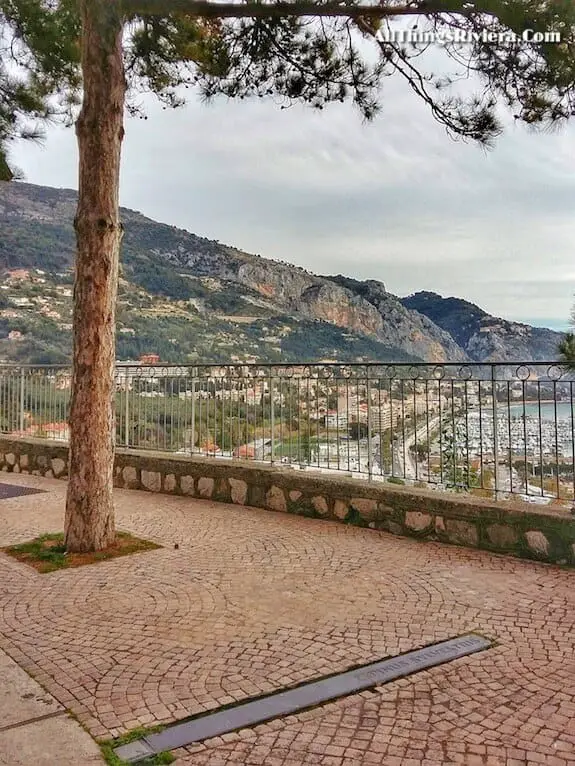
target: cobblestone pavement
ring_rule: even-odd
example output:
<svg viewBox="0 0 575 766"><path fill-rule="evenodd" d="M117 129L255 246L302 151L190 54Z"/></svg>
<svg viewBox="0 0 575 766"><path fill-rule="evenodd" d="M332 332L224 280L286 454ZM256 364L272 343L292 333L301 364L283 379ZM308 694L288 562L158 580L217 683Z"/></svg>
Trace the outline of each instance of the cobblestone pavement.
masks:
<svg viewBox="0 0 575 766"><path fill-rule="evenodd" d="M140 492L117 491L118 527L164 544L166 548L81 568L42 575L0 554L0 646L81 720L97 738L113 736L140 725L163 723L473 630L498 641L492 649L311 711L177 752L179 766L298 766L437 765L445 763L566 766L575 763L575 578L572 571L431 543L423 543L358 528L252 509ZM7 475L5 481L50 490L46 493L0 501L0 546L20 542L41 533L61 529L65 483L22 475Z"/></svg>

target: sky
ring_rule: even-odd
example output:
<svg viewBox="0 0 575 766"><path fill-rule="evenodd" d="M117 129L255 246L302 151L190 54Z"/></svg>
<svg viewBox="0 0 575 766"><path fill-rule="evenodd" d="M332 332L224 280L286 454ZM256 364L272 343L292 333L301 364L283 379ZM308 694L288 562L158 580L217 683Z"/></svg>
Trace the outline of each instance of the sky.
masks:
<svg viewBox="0 0 575 766"><path fill-rule="evenodd" d="M337 274L382 281L389 291L402 296L424 289L473 301L494 315L560 329L567 328L575 291L575 123L553 134L534 134L508 119L506 131L492 151L451 139L404 84L389 77L382 92L383 112L367 126L351 105L334 105L319 113L302 106L282 110L271 101L218 101L207 106L193 96L183 110L165 111L154 100L147 104L147 120L127 118L122 167L121 203L152 218L269 258L292 262L320 274ZM74 131L57 127L50 130L43 145L19 144L12 153L12 159L24 172L26 182L77 189L77 155Z"/></svg>

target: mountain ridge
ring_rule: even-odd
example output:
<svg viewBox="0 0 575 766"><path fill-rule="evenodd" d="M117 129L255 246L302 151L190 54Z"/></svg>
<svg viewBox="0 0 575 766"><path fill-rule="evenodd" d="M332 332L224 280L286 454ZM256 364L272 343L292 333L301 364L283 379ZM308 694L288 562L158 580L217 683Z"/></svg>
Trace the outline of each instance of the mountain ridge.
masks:
<svg viewBox="0 0 575 766"><path fill-rule="evenodd" d="M424 315L447 332L472 359L478 361L500 361L510 343L515 350L517 360L530 360L528 354L536 355L534 361L554 361L557 357L557 345L562 334L547 328L536 327L522 323L495 317L471 302L464 299L453 297L445 297L433 292L421 291L401 299L403 305Z"/></svg>
<svg viewBox="0 0 575 766"><path fill-rule="evenodd" d="M261 257L148 218L140 212L121 207L124 225L118 317L118 350L123 355L153 345L160 330L174 328L175 338L162 337L162 356L176 357L179 349L185 361L205 360L223 362L225 358L258 361L298 361L303 351L335 361L422 361L437 362L503 361L523 355L526 361L554 357L560 333L541 334L529 326L498 319L463 299L446 299L431 293L417 293L402 299L388 292L381 281L315 274L301 267ZM15 269L42 270L50 276L50 290L60 290L62 280L69 284L74 255L73 219L77 192L17 182L0 183L0 224L3 234L0 244L0 268L6 274ZM1 316L0 340L14 330L18 317ZM16 314L11 287L4 292L12 301L6 312ZM453 317L461 316L468 333L463 335ZM62 302L60 314L69 311Z"/></svg>

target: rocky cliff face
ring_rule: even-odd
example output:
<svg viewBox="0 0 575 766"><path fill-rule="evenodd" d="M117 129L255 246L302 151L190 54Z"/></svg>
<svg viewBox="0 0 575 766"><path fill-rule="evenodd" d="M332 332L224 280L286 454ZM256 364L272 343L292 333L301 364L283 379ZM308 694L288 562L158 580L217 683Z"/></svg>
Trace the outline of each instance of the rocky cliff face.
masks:
<svg viewBox="0 0 575 766"><path fill-rule="evenodd" d="M431 292L420 292L401 300L408 309L420 312L449 333L454 340L473 361L552 361L557 359L557 348L562 334L545 328L538 328L493 317L476 305L458 298L446 298Z"/></svg>
<svg viewBox="0 0 575 766"><path fill-rule="evenodd" d="M380 337L383 323L381 317L373 307L359 296L328 281L288 265L279 264L262 259L257 263L244 264L238 269L237 279L243 285L255 289L263 296L271 299L279 306L288 312L314 319L319 319L369 336Z"/></svg>
<svg viewBox="0 0 575 766"><path fill-rule="evenodd" d="M215 257L211 254L192 252L169 253L158 251L160 256L174 262L174 257L180 268L192 273L227 279L258 292L262 297L272 302L279 309L293 315L329 322L339 327L374 338L387 345L403 349L411 356L434 362L467 360L467 355L450 336L426 317L404 307L398 298L386 292L382 283L372 280L363 282L343 277L321 277L289 264L280 263L230 250L225 257Z"/></svg>
<svg viewBox="0 0 575 766"><path fill-rule="evenodd" d="M487 361L499 361L503 359L513 361L529 360L534 361L553 361L557 359L558 353L558 346L563 334L544 328L535 328L530 326L489 317L489 319L484 321L480 330L469 338L466 348L470 358Z"/></svg>
<svg viewBox="0 0 575 766"><path fill-rule="evenodd" d="M365 283L342 277L321 277L289 264L277 262L228 249L225 254L204 253L183 248L176 252L157 249L156 254L192 274L226 279L257 292L284 313L329 322L339 327L374 338L387 345L403 349L411 356L434 362L466 360L467 356L450 336L425 317L403 307L399 299L387 293L381 283L372 280Z"/></svg>
<svg viewBox="0 0 575 766"><path fill-rule="evenodd" d="M424 315L406 308L399 298L387 292L384 284L375 280L358 281L347 277L337 276L329 279L360 296L377 310L382 322L381 337L401 337L405 348L412 354L428 361L440 362L445 361L464 361L469 357L450 335Z"/></svg>

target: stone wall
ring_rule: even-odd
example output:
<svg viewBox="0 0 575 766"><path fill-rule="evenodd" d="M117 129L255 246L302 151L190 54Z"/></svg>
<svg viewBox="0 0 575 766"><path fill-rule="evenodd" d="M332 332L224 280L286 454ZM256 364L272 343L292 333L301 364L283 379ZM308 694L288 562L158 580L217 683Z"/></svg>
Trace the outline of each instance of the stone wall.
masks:
<svg viewBox="0 0 575 766"><path fill-rule="evenodd" d="M257 465L242 461L179 456L163 453L118 450L115 463L115 487L188 496L331 520L428 540L432 540L566 565L575 566L575 517L564 511L519 502L497 503L477 498L398 486L387 483L376 483L291 469ZM62 444L45 440L0 438L0 470L5 471L66 479L67 474L68 447Z"/></svg>

